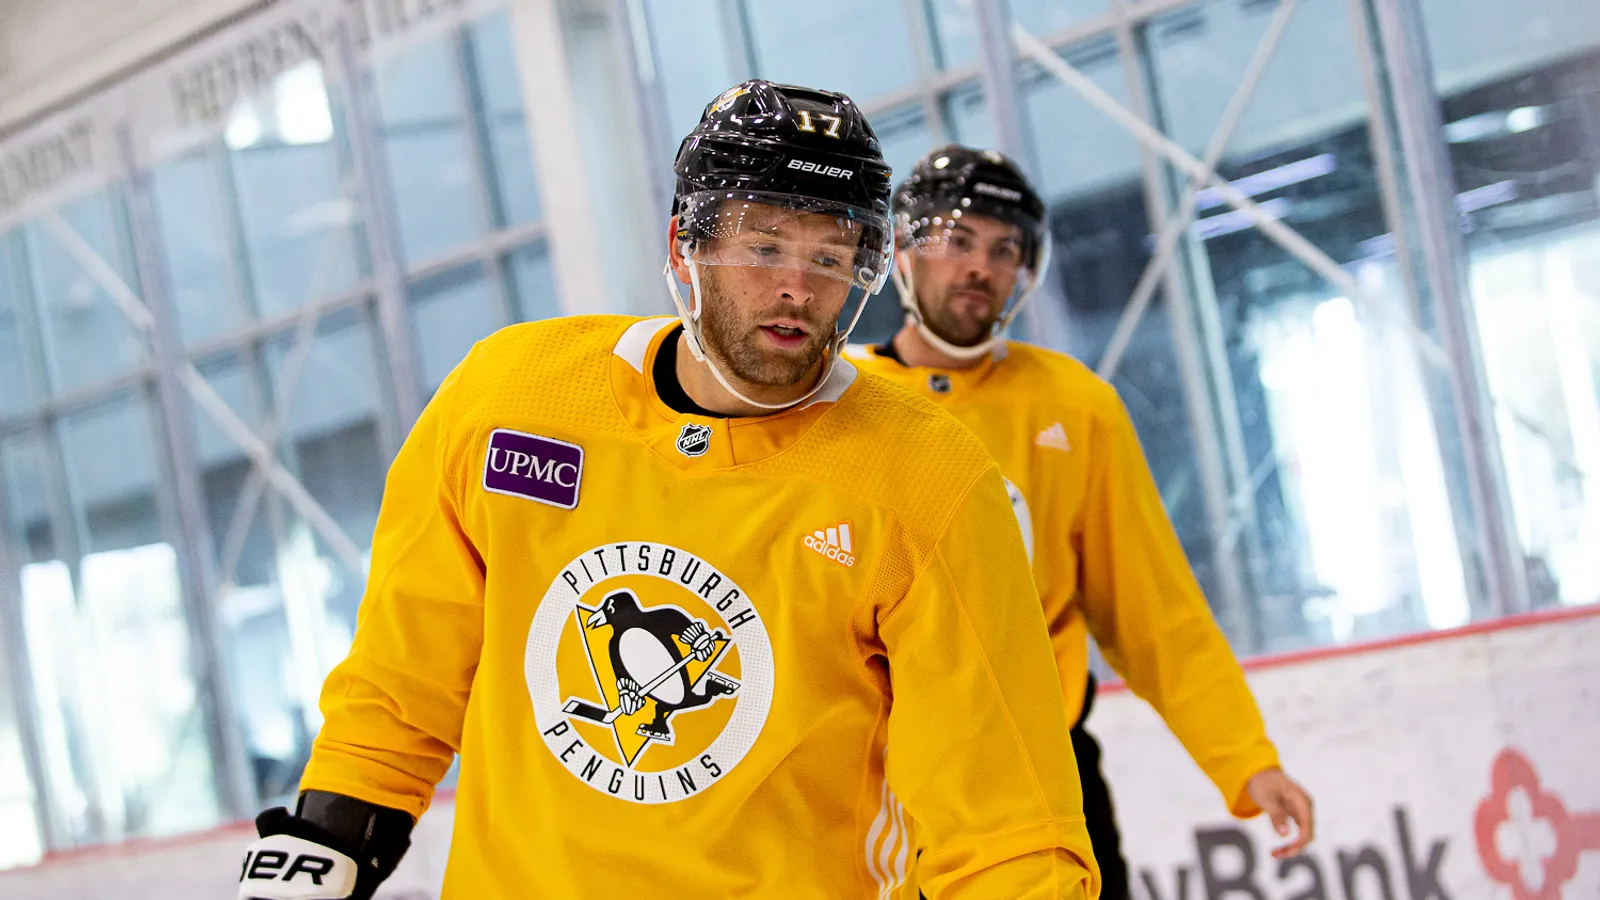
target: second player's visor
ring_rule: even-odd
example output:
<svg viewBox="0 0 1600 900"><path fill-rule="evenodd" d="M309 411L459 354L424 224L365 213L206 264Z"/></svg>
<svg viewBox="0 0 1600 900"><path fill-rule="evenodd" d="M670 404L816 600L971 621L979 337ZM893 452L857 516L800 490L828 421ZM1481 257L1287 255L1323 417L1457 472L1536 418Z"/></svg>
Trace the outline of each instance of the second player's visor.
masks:
<svg viewBox="0 0 1600 900"><path fill-rule="evenodd" d="M1017 233L1002 235L986 235L962 224L960 209L944 216L934 217L907 240L904 248L930 257L968 262L979 261L998 274L1011 275L1025 268L1025 252L1020 230L1013 227L1007 230Z"/></svg>

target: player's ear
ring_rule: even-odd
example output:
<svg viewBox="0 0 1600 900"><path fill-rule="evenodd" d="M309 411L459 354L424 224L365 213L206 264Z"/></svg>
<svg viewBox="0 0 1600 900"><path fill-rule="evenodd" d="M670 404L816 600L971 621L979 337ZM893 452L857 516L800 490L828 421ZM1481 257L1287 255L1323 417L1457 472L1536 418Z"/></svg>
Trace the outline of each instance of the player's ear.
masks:
<svg viewBox="0 0 1600 900"><path fill-rule="evenodd" d="M669 260L673 270L680 282L687 284L691 282L688 264L682 254L682 244L679 238L679 216L672 216L669 220L668 238Z"/></svg>

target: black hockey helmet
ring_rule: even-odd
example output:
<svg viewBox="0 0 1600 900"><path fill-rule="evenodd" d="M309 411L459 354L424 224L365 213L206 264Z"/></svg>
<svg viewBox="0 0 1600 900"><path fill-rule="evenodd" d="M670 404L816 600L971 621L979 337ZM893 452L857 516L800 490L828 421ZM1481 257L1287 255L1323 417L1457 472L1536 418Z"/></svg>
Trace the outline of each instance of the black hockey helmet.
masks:
<svg viewBox="0 0 1600 900"><path fill-rule="evenodd" d="M891 267L893 237L890 207L892 176L872 127L853 101L841 93L751 79L729 89L708 104L696 128L682 142L673 167L677 176L672 212L679 216L678 241L693 243L724 235L737 226L738 203L754 203L834 216L860 236L849 280L873 293L880 289Z"/></svg>
<svg viewBox="0 0 1600 900"><path fill-rule="evenodd" d="M1018 227L1023 235L1023 267L1037 273L1046 238L1046 206L1016 163L995 150L979 150L959 145L948 145L931 151L914 165L912 173L894 190L893 209L897 231L907 250L936 222L949 222L952 212L988 216Z"/></svg>
<svg viewBox="0 0 1600 900"><path fill-rule="evenodd" d="M911 175L896 188L892 201L896 232L902 249L936 256L957 246L958 224L963 216L980 214L1014 226L1021 232L1020 272L989 334L971 346L956 346L934 332L925 321L910 266L896 266L893 277L909 323L915 325L927 343L954 359L972 359L986 353L1004 351L1006 331L1040 284L1049 259L1050 247L1045 205L1018 165L997 151L949 145L931 151L914 165Z"/></svg>

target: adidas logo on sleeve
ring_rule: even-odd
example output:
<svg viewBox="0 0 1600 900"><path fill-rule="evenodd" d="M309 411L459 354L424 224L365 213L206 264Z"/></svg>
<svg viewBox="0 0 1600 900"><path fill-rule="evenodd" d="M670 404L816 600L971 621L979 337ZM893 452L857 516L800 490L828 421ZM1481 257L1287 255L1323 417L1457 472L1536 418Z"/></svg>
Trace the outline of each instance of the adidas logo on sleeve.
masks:
<svg viewBox="0 0 1600 900"><path fill-rule="evenodd" d="M1063 426L1059 421L1039 432L1034 442L1036 446L1070 453L1071 447Z"/></svg>
<svg viewBox="0 0 1600 900"><path fill-rule="evenodd" d="M852 523L847 522L812 532L804 537L803 542L806 547L829 559L848 567L855 566L856 558L853 554Z"/></svg>

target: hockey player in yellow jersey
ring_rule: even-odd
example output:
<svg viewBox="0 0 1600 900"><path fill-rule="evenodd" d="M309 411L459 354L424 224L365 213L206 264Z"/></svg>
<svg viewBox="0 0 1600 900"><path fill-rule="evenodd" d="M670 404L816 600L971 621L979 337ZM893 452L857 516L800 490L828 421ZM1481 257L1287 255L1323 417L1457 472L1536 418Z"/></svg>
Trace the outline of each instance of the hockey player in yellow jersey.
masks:
<svg viewBox="0 0 1600 900"><path fill-rule="evenodd" d="M324 716L296 809L263 812L242 868L240 898L366 898L390 872L457 752L461 763L443 900L662 897L875 898L900 891L913 854L905 818L917 819L924 889L931 898L1093 898L1099 893L1062 700L1020 533L994 460L959 422L913 394L858 371L839 356L860 303L881 287L891 263L890 175L866 120L844 95L752 80L719 95L679 150L667 278L679 317L577 317L513 326L480 342L442 385L405 442L388 479L354 645L323 688Z"/></svg>
<svg viewBox="0 0 1600 900"><path fill-rule="evenodd" d="M1129 417L1113 387L1070 357L1004 338L1004 332L1049 265L1044 203L1015 164L999 153L949 145L923 157L893 195L899 245L894 278L907 314L905 327L884 347L851 347L846 355L863 368L890 378L947 408L978 436L999 461L1023 526L1056 657L1060 688L1069 705L1088 821L1107 900L1125 900L1129 892L1108 790L1098 770L1099 747L1081 726L1094 692L1087 663L1089 633L1135 693L1153 705L1219 790L1233 814L1245 818L1267 811L1282 835L1292 820L1299 834L1277 854L1297 853L1314 834L1310 796L1284 775L1247 685L1197 586L1161 503Z"/></svg>

